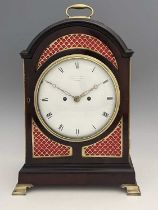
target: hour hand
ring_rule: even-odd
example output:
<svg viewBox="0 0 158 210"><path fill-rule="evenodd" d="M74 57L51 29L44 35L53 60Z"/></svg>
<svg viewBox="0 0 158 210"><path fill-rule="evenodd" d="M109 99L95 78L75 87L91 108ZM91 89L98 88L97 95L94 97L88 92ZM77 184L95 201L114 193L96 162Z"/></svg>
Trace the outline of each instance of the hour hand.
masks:
<svg viewBox="0 0 158 210"><path fill-rule="evenodd" d="M50 81L44 80L45 82L49 84L55 88L56 88L56 84L51 83Z"/></svg>
<svg viewBox="0 0 158 210"><path fill-rule="evenodd" d="M52 87L57 89L64 93L66 95L71 96L74 100L74 96L72 95L67 91L62 89L55 84L50 82L50 81L45 80L45 82L51 85Z"/></svg>

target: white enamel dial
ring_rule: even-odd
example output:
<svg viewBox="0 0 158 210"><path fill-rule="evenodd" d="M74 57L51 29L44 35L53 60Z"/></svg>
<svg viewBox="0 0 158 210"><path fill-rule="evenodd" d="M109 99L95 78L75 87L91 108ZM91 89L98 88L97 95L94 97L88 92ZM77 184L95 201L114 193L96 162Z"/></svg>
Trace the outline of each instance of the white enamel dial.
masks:
<svg viewBox="0 0 158 210"><path fill-rule="evenodd" d="M48 131L61 138L70 141L84 141L93 138L108 128L116 116L118 111L120 98L119 97L119 88L116 79L108 67L100 61L89 56L79 55L73 55L69 56L66 56L56 61L47 67L40 77L37 83L35 93L35 104L36 112L41 122Z"/></svg>

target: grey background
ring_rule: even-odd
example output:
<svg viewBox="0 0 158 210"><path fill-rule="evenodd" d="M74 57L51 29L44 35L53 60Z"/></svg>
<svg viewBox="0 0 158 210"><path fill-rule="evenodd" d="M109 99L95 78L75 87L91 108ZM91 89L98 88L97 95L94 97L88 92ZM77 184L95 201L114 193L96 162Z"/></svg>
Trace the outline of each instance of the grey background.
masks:
<svg viewBox="0 0 158 210"><path fill-rule="evenodd" d="M157 190L158 186L158 168L157 164L158 156L158 141L157 137L158 123L158 101L157 97L158 85L157 81L158 75L157 65L158 55L158 11L158 0L148 0L98 0L90 1L84 0L82 3L90 4L95 10L95 14L93 18L104 23L118 33L125 42L127 46L135 51L131 64L132 68L131 105L131 154L136 171L137 179L142 191L142 197L126 197L120 190L106 189L68 189L46 188L31 191L26 197L12 197L10 194L17 181L18 171L24 162L25 146L24 138L25 134L24 125L24 101L23 86L22 63L19 52L27 47L31 40L44 28L57 21L65 18L65 8L74 3L81 3L77 1L47 0L0 0L0 101L0 127L1 131L0 144L0 207L5 210L10 209L24 208L34 209L35 206L39 209L46 209L50 206L59 209L84 209L88 208L95 209L113 209L117 207L120 209L138 209L149 209L151 204L153 209L157 209L156 198L158 194Z"/></svg>

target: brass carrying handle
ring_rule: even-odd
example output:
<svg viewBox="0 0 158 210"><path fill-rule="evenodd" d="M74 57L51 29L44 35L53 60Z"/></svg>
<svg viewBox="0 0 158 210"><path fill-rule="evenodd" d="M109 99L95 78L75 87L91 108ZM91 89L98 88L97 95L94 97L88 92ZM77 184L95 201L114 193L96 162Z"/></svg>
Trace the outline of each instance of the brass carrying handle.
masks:
<svg viewBox="0 0 158 210"><path fill-rule="evenodd" d="M68 7L67 6L66 12L66 16L67 14L68 18L83 18L90 19L91 17L94 13L94 9L91 7L87 5L83 4L76 4L72 5ZM89 9L91 12L89 16L72 16L69 14L69 10L71 10L72 9Z"/></svg>

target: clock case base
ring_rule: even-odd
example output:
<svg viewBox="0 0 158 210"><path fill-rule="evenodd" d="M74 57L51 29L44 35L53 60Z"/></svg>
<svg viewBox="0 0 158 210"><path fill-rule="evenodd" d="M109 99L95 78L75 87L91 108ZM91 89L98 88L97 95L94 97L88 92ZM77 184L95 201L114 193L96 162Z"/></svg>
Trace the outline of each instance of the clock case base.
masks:
<svg viewBox="0 0 158 210"><path fill-rule="evenodd" d="M86 164L68 164L62 165L62 167L58 164L54 165L53 167L48 165L46 166L30 166L25 164L22 168L19 173L18 183L13 191L13 195L26 194L26 189L35 186L45 186L49 185L68 186L72 186L70 185L77 186L79 185L84 186L120 186L126 189L128 195L140 195L140 190L136 183L134 168L130 159L129 163L121 164L92 164L94 165ZM20 188L20 193L19 191Z"/></svg>

